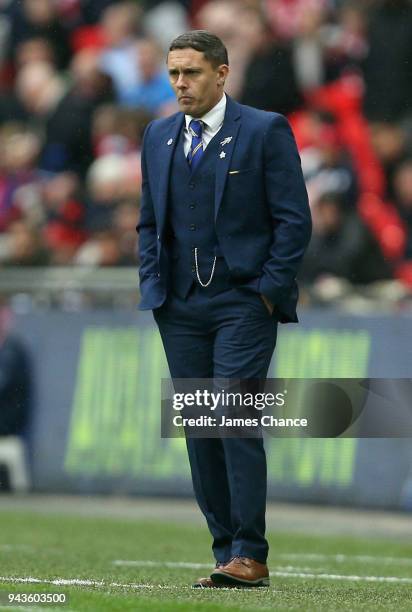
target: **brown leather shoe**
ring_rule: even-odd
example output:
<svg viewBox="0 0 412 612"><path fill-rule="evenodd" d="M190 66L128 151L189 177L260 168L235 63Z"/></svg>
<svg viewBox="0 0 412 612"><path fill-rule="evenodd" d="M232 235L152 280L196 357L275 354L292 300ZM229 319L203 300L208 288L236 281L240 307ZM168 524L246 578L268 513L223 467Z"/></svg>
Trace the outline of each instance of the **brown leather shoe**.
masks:
<svg viewBox="0 0 412 612"><path fill-rule="evenodd" d="M223 567L215 569L211 575L211 580L216 584L230 586L243 586L256 587L269 586L269 574L267 565L258 562L252 559L238 556L233 558L228 564Z"/></svg>
<svg viewBox="0 0 412 612"><path fill-rule="evenodd" d="M205 577L201 578L198 578L196 582L193 584L191 588L221 588L226 586L227 587L228 585L214 583L211 579L210 577ZM215 569L222 568L225 566L225 563L216 563Z"/></svg>

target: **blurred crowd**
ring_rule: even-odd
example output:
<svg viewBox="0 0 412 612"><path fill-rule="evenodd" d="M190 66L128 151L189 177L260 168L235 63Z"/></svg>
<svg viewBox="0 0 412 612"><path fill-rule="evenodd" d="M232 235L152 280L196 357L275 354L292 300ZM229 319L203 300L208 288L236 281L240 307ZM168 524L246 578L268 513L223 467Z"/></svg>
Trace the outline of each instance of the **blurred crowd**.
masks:
<svg viewBox="0 0 412 612"><path fill-rule="evenodd" d="M172 38L189 29L207 29L220 36L228 48L231 71L226 92L242 103L288 115L299 146L314 222L314 234L300 277L309 284L336 277L357 285L393 278L412 288L412 3L407 0L39 0L0 0L0 267L60 265L91 266L136 266L136 232L141 188L140 153L143 132L148 121L177 111L164 62Z"/></svg>

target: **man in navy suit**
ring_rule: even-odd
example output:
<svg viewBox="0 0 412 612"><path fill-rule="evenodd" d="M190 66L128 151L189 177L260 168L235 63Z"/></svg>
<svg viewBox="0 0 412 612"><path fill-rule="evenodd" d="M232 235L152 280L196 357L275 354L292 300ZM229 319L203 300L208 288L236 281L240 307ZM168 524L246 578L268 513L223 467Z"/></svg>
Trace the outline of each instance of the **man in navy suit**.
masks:
<svg viewBox="0 0 412 612"><path fill-rule="evenodd" d="M192 30L171 42L167 60L170 81L176 94L181 111L170 117L152 122L146 130L142 154L143 187L139 233L141 310L152 309L161 335L172 378L265 379L276 342L277 323L296 321L297 286L295 278L311 233L311 221L306 191L295 141L287 120L282 116L238 104L224 93L224 84L229 72L227 52L221 40L209 32ZM261 586L269 584L267 562L268 546L265 536L266 479L266 459L262 437L192 438L186 439L195 495L212 535L216 567L209 578L200 579L194 586L209 587L224 585Z"/></svg>

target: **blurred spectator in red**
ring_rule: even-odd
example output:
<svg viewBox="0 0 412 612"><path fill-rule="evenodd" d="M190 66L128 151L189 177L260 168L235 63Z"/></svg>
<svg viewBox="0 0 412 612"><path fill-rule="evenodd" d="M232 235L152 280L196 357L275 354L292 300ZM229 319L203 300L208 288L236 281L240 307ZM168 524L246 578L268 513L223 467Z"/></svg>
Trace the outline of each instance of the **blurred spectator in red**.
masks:
<svg viewBox="0 0 412 612"><path fill-rule="evenodd" d="M324 194L312 206L313 230L311 242L303 262L300 278L308 284L327 277L335 277L341 279L345 279L354 284L365 284L390 277L390 269L385 261L378 245L366 227L359 219L354 211L347 211L338 194Z"/></svg>
<svg viewBox="0 0 412 612"><path fill-rule="evenodd" d="M301 105L303 101L297 86L292 59L291 49L287 45L276 42L271 35L267 24L262 14L254 9L245 9L241 14L244 25L244 30L248 29L248 44L251 54L245 69L243 85L239 98L241 103L265 110L288 114Z"/></svg>
<svg viewBox="0 0 412 612"><path fill-rule="evenodd" d="M175 96L169 80L165 65L162 51L155 41L148 39L142 39L136 44L137 52L137 60L141 81L127 90L126 90L120 98L120 103L126 106L144 109L156 117L167 116L178 110Z"/></svg>
<svg viewBox="0 0 412 612"><path fill-rule="evenodd" d="M408 0L381 0L372 4L369 15L368 38L369 51L363 66L366 89L364 103L364 110L368 119L380 121L394 121L412 113L412 6Z"/></svg>
<svg viewBox="0 0 412 612"><path fill-rule="evenodd" d="M407 234L405 253L404 257L409 260L412 260L412 158L409 158L400 165L394 175L394 191L395 203L406 228Z"/></svg>
<svg viewBox="0 0 412 612"><path fill-rule="evenodd" d="M136 41L140 26L139 25L140 11L137 3L126 2L109 6L102 15L101 24L105 46L100 60L102 70L112 78L117 96L121 99L127 90L139 83L141 79L137 60L136 47Z"/></svg>
<svg viewBox="0 0 412 612"><path fill-rule="evenodd" d="M73 173L66 172L55 175L44 181L42 188L42 201L45 209L46 223L43 232L44 239L50 253L51 263L58 265L66 265L70 264L77 250L87 238L87 234L84 228L85 220L85 210L79 194L80 187L78 177Z"/></svg>

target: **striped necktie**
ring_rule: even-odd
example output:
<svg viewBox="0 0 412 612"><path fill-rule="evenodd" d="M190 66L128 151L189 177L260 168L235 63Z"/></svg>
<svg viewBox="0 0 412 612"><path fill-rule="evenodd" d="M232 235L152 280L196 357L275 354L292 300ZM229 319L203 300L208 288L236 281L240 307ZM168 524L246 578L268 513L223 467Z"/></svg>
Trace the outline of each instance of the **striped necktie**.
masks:
<svg viewBox="0 0 412 612"><path fill-rule="evenodd" d="M192 138L190 150L187 156L187 159L193 173L200 160L203 154L202 133L202 122L199 120L191 120L189 126L189 131L192 136Z"/></svg>

